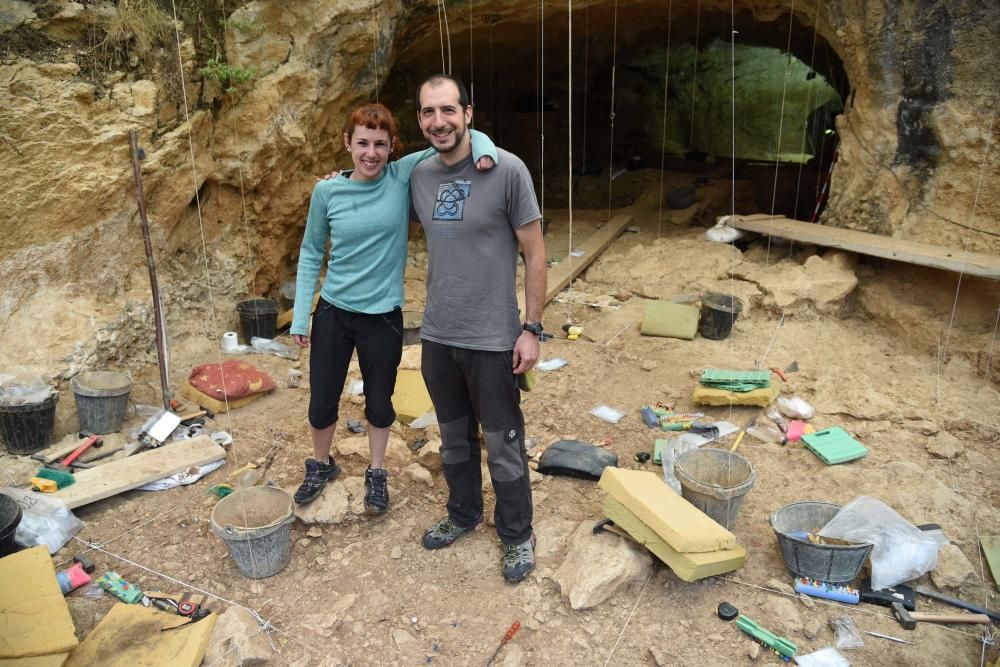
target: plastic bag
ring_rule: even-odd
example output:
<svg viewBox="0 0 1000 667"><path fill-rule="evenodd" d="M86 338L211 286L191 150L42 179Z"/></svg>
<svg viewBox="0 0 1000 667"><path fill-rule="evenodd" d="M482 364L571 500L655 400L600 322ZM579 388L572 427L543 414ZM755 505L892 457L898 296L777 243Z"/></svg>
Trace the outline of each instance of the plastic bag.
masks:
<svg viewBox="0 0 1000 667"><path fill-rule="evenodd" d="M554 371L568 364L567 360L557 357L538 362L536 366L539 370L546 371Z"/></svg>
<svg viewBox="0 0 1000 667"><path fill-rule="evenodd" d="M225 462L224 458L201 466L196 466L170 476L148 483L137 488L144 491L156 491L169 489L191 484L197 481L206 475L222 466Z"/></svg>
<svg viewBox="0 0 1000 667"><path fill-rule="evenodd" d="M808 667L850 667L850 662L834 648L827 647L810 654L794 657L796 664Z"/></svg>
<svg viewBox="0 0 1000 667"><path fill-rule="evenodd" d="M858 649L864 647L864 641L857 629L853 619L849 616L845 615L837 618L831 619L829 624L835 635L835 645L838 650Z"/></svg>
<svg viewBox="0 0 1000 667"><path fill-rule="evenodd" d="M676 459L682 454L686 452L700 447L701 443L693 442L680 436L668 438L661 451L662 464L663 470L663 477L666 484L680 496L682 492L681 485L674 472Z"/></svg>
<svg viewBox="0 0 1000 667"><path fill-rule="evenodd" d="M30 547L44 544L48 549L50 554L54 554L72 538L85 525L66 506L62 500L45 494L23 490L11 487L0 488L0 492L16 501L22 511L22 518L15 532L15 541L22 546Z"/></svg>
<svg viewBox="0 0 1000 667"><path fill-rule="evenodd" d="M612 423L618 423L625 414L625 412L605 405L598 405L591 410L590 414L596 416L605 421Z"/></svg>
<svg viewBox="0 0 1000 667"><path fill-rule="evenodd" d="M797 396L789 397L782 396L777 399L777 406L781 414L792 419L797 419L808 420L815 416L815 409L809 403Z"/></svg>
<svg viewBox="0 0 1000 667"><path fill-rule="evenodd" d="M409 425L412 428L416 428L423 429L437 424L438 423L435 411L430 411L413 420Z"/></svg>
<svg viewBox="0 0 1000 667"><path fill-rule="evenodd" d="M933 537L929 537L883 502L871 497L861 496L842 508L819 532L819 536L873 544L871 556L872 574L871 588L875 590L888 588L914 579L936 568L938 555L938 543Z"/></svg>
<svg viewBox="0 0 1000 667"><path fill-rule="evenodd" d="M11 373L0 373L0 405L8 406L29 405L42 403L57 391L54 388L44 382L38 377L28 372L19 370Z"/></svg>
<svg viewBox="0 0 1000 667"><path fill-rule="evenodd" d="M272 354L279 357L292 360L298 360L299 354L297 349L271 339L256 337L251 337L251 346L255 352Z"/></svg>

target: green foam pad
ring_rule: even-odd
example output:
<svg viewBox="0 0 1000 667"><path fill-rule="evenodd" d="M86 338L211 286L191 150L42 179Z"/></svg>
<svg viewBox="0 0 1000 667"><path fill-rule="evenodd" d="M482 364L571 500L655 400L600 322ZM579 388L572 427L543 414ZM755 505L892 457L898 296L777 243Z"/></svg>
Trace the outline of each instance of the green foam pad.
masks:
<svg viewBox="0 0 1000 667"><path fill-rule="evenodd" d="M700 381L703 386L737 392L746 392L769 386L771 381L771 371L745 371L725 369L704 369Z"/></svg>
<svg viewBox="0 0 1000 667"><path fill-rule="evenodd" d="M843 463L862 458L868 454L868 450L860 443L839 427L832 427L814 433L802 435L801 439L807 448L828 465Z"/></svg>
<svg viewBox="0 0 1000 667"><path fill-rule="evenodd" d="M641 335L679 338L689 340L694 339L698 328L700 310L693 306L662 301L654 301L647 305L640 331Z"/></svg>

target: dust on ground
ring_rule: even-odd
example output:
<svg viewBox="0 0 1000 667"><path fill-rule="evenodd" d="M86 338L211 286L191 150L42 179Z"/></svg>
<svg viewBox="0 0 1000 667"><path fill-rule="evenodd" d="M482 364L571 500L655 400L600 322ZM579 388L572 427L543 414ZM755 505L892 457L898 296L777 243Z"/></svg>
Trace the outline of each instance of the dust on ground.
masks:
<svg viewBox="0 0 1000 667"><path fill-rule="evenodd" d="M839 424L870 448L867 459L829 468L799 445L778 446L746 439L739 449L757 468L757 479L732 530L748 552L745 568L726 576L685 584L661 563L648 581L632 583L592 610L572 611L552 577L566 553L568 537L580 522L600 520L603 495L594 482L549 476L534 486L538 566L520 586L505 585L500 574L500 546L490 524L445 550L430 553L419 545L423 530L443 515L447 486L436 471L431 488L401 473L406 461L390 461L392 508L382 517L350 516L344 523L316 528L295 523L291 564L276 576L255 582L240 575L208 520L216 499L205 490L248 461L273 453L269 478L286 487L297 484L310 449L307 426L308 364L259 354L249 359L277 379L280 388L268 396L208 423L235 436L226 466L194 485L162 492L129 492L75 511L87 524L78 537L105 549L91 553L101 571L112 569L145 588L175 590L179 581L223 598L209 605L220 612L231 602L255 610L273 626L274 664L305 665L374 664L483 665L513 620L525 626L499 657L500 664L748 664L755 644L714 613L724 599L765 627L778 628L805 654L834 643L828 620L848 613L859 628L906 638L911 646L865 636L865 648L848 653L853 665L979 663L982 647L974 629L925 625L905 633L882 607L827 604L765 589L789 580L767 517L786 503L807 499L844 503L860 495L876 495L914 523L937 522L978 568L977 534L995 533L1000 513L994 454L1000 441L997 392L960 356L942 365L848 304L826 314L808 302L789 309L783 321L763 284L730 277L737 263L772 270L777 261L756 247L744 253L702 240L703 230L658 224L654 209L638 205L631 210L641 231L622 234L581 279L547 308L543 324L555 333L568 319L584 327L585 340L545 342L541 358L566 358L566 367L543 374L523 403L529 438L540 445L565 437L610 444L623 467L660 471L659 467L634 462L635 453L650 450L657 435L640 421L639 406L661 401L743 425L756 408L699 408L689 400L701 368L799 365L782 389L814 403L818 428ZM705 290L732 291L746 302L732 335L722 341L642 337L637 328L649 299L692 296ZM175 387L193 365L219 359L214 343L201 340L187 342L173 360ZM68 597L80 638L96 625L113 601ZM420 309L426 256L413 251L407 273L407 308ZM960 438L965 451L952 461L934 458L925 447L930 436L945 430ZM570 248L565 212L554 212L547 241L549 257L565 258ZM607 218L605 211L582 211L574 215L574 247ZM347 419L364 420L362 400L344 393L337 439L345 437ZM979 584L960 591L970 601L989 606L997 593L991 584ZM605 423L588 412L601 403L627 412L618 424ZM367 462L359 457L343 457L344 477L362 476ZM435 434L396 425L393 431L408 444ZM794 601L793 619L774 617L775 598ZM154 368L148 385L137 384L137 400L153 404ZM307 371L301 388L285 387L292 367ZM73 541L55 557L65 562L85 545ZM417 359L419 347L407 349L405 365ZM776 661L762 652L756 662Z"/></svg>

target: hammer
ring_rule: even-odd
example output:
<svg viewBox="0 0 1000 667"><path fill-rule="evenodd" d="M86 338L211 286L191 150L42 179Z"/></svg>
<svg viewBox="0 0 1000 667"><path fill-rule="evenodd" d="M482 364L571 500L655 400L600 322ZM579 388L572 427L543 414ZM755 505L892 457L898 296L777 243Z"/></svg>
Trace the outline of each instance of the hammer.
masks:
<svg viewBox="0 0 1000 667"><path fill-rule="evenodd" d="M962 613L950 614L930 614L918 612L908 612L901 602L893 602L891 606L894 616L905 630L914 630L917 622L944 623L990 624L990 618L984 614L966 614Z"/></svg>
<svg viewBox="0 0 1000 667"><path fill-rule="evenodd" d="M79 456L92 446L99 446L97 443L103 442L99 435L89 435L82 441L76 449L60 462L54 462L48 465L47 468L66 472L70 472L70 467Z"/></svg>

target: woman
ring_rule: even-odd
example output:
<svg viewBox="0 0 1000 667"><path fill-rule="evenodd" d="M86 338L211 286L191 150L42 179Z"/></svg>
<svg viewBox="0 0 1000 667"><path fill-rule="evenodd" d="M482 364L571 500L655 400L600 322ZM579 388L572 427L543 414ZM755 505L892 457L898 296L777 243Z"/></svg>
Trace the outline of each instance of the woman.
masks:
<svg viewBox="0 0 1000 667"><path fill-rule="evenodd" d="M339 400L353 352L357 349L365 396L371 463L365 473L366 507L372 513L385 513L389 503L384 457L391 424L396 419L391 400L402 349L403 278L408 238L410 174L419 162L436 154L432 148L396 160L402 148L397 121L382 104L366 104L353 111L344 127L344 143L352 158L354 169L335 179L319 181L314 188L298 263L292 337L301 348L310 346L309 321L316 283L329 239L330 247L327 270L312 320L309 418L314 457L305 461L305 479L293 497L298 504L311 502L342 470L329 454L338 417ZM473 149L479 168L490 168L496 161L495 147L486 135L473 131Z"/></svg>

